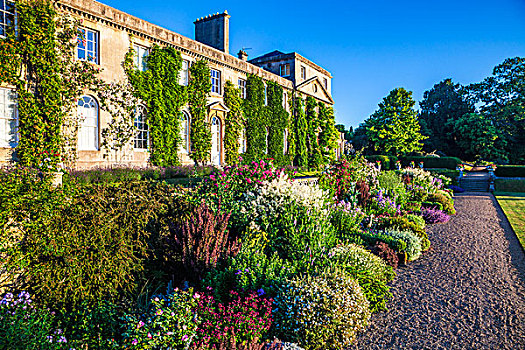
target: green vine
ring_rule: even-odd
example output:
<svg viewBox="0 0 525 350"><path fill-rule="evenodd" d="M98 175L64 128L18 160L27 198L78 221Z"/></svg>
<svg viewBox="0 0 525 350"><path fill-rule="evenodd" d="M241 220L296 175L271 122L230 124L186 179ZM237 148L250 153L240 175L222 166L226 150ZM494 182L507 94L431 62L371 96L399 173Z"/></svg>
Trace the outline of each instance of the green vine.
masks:
<svg viewBox="0 0 525 350"><path fill-rule="evenodd" d="M320 124L318 118L316 109L318 105L314 98L309 95L306 99L306 108L307 130L307 137L308 157L309 161L308 163L310 168L318 168L322 165L323 161L321 153L319 146L318 136Z"/></svg>
<svg viewBox="0 0 525 350"><path fill-rule="evenodd" d="M329 106L325 106L325 104L320 102L319 105L319 113L318 118L321 130L319 136L319 146L323 156L323 163L328 164L336 159L336 155L335 151L338 145L337 141L339 137L339 131L336 129L335 124L334 112L333 107Z"/></svg>
<svg viewBox="0 0 525 350"><path fill-rule="evenodd" d="M246 160L257 161L266 157L266 129L267 125L266 114L266 110L264 105L265 99L265 87L262 78L255 75L248 75L246 85L246 98L244 101L243 109L246 117L246 131L247 145Z"/></svg>
<svg viewBox="0 0 525 350"><path fill-rule="evenodd" d="M295 165L305 169L308 165L308 153L307 138L308 136L307 131L308 127L304 107L304 101L300 95L297 95L294 100L295 124L295 145L296 143Z"/></svg>
<svg viewBox="0 0 525 350"><path fill-rule="evenodd" d="M150 150L151 154L150 159L151 163L158 166L168 166L179 165L180 161L178 155L181 146L180 127L180 119L181 109L187 101L187 95L186 88L178 84L178 76L182 66L182 59L179 52L170 47L160 48L158 45L154 45L147 59L145 71L141 71L134 67L132 58L134 54L132 47L125 57L124 66L129 79L138 97L147 104L148 109L147 118L150 135L151 145Z"/></svg>
<svg viewBox="0 0 525 350"><path fill-rule="evenodd" d="M284 133L287 128L289 128L289 115L283 106L283 88L274 82L267 82L267 99L268 103L267 110L267 114L269 130L268 153L269 157L273 158L276 165L283 166L289 164L284 148Z"/></svg>
<svg viewBox="0 0 525 350"><path fill-rule="evenodd" d="M227 164L235 164L239 158L239 153L238 151L240 146L239 141L244 124L244 118L242 110L242 100L239 89L235 87L233 83L228 80L225 85L224 90L224 103L230 110L226 117L225 128L224 146L225 150L225 159Z"/></svg>
<svg viewBox="0 0 525 350"><path fill-rule="evenodd" d="M190 156L197 165L202 165L210 159L211 145L211 127L208 120L207 105L207 100L211 89L210 70L206 61L200 60L192 65L190 69L190 79L188 88L189 92L189 105L191 116L191 124L190 133L191 149Z"/></svg>
<svg viewBox="0 0 525 350"><path fill-rule="evenodd" d="M21 165L55 170L62 161L71 164L76 158L76 137L79 124L75 114L71 113L76 104L76 98L86 90L96 92L101 82L96 76L100 69L86 62L76 60L74 52L77 45L77 40L84 40L79 36L78 21L66 16L58 16L51 0L22 0L17 2L17 17L18 29L11 28L6 38L0 40L0 83L6 83L15 86L17 94L19 124L18 131L20 139L15 152ZM55 156L48 157L49 153Z"/></svg>

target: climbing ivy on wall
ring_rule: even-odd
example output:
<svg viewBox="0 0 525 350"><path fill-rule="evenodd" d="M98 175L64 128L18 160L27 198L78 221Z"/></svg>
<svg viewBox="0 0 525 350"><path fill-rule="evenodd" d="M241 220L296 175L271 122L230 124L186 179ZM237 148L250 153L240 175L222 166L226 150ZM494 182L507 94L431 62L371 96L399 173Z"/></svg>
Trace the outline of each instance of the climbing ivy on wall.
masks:
<svg viewBox="0 0 525 350"><path fill-rule="evenodd" d="M300 167L308 167L308 149L307 142L308 132L308 128L304 106L304 101L302 97L298 94L294 99L295 123L295 145L296 149L295 159L294 164Z"/></svg>
<svg viewBox="0 0 525 350"><path fill-rule="evenodd" d="M319 136L319 146L323 156L323 163L327 164L335 160L336 156L335 150L338 146L337 141L339 137L339 133L335 126L335 121L333 107L329 106L325 106L325 104L320 102L319 105L319 113L318 118L321 130Z"/></svg>
<svg viewBox="0 0 525 350"><path fill-rule="evenodd" d="M225 126L224 146L225 152L225 159L227 164L234 164L238 162L239 158L239 150L240 146L239 141L242 130L245 128L244 117L242 109L242 100L239 89L235 87L233 83L228 80L225 85L224 90L224 103L230 110L226 117Z"/></svg>
<svg viewBox="0 0 525 350"><path fill-rule="evenodd" d="M180 164L178 154L181 146L180 127L180 120L181 110L188 100L186 88L178 84L178 76L182 66L182 59L180 53L174 49L169 47L160 48L158 45L154 45L146 61L146 71L141 71L134 67L133 58L134 52L132 47L126 56L124 66L130 82L133 86L138 97L145 102L148 110L147 119L150 135L150 163L159 166L171 166Z"/></svg>
<svg viewBox="0 0 525 350"><path fill-rule="evenodd" d="M207 100L211 89L210 70L205 60L199 60L192 64L190 71L190 79L188 89L188 99L191 117L190 137L191 147L190 156L197 165L202 165L210 158L211 144L211 128L207 114Z"/></svg>
<svg viewBox="0 0 525 350"><path fill-rule="evenodd" d="M267 126L265 102L265 87L262 78L255 75L248 75L246 86L246 98L244 101L243 108L246 119L246 127L247 151L245 156L246 160L259 160L266 157L266 128Z"/></svg>
<svg viewBox="0 0 525 350"><path fill-rule="evenodd" d="M289 126L289 115L283 106L283 88L274 82L267 82L267 119L269 128L268 155L269 157L274 159L276 165L282 166L290 164L287 159L284 148L284 135L285 131Z"/></svg>
<svg viewBox="0 0 525 350"><path fill-rule="evenodd" d="M83 94L84 89L96 92L102 81L95 77L100 70L87 62L75 60L75 49L78 40L84 40L78 34L79 22L69 17L58 15L51 0L19 0L17 4L17 30L11 27L6 38L0 40L0 83L6 83L15 87L17 95L19 123L18 129L19 141L16 151L20 164L27 166L39 167L43 170L57 168L57 164L61 162L73 163L76 156L76 139L78 123L75 113L71 113L75 107L77 97Z"/></svg>
<svg viewBox="0 0 525 350"><path fill-rule="evenodd" d="M319 125L318 115L316 110L318 105L316 101L313 97L309 96L306 99L306 106L307 134L308 158L309 159L308 164L310 168L318 168L322 165L323 161L318 141Z"/></svg>
<svg viewBox="0 0 525 350"><path fill-rule="evenodd" d="M295 120L294 116L296 115L296 111L294 100L294 94L290 93L288 99L288 106L290 106L290 112L288 116L288 147L286 155L287 164L294 164L296 153L296 139L295 124Z"/></svg>

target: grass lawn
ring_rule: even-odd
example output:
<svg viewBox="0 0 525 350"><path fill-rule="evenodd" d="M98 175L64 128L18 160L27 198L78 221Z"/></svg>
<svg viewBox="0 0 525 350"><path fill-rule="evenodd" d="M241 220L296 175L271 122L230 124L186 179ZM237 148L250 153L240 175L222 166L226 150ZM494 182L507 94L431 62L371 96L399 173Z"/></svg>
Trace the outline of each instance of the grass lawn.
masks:
<svg viewBox="0 0 525 350"><path fill-rule="evenodd" d="M511 224L518 237L523 248L525 249L525 193L499 192L495 193L497 199Z"/></svg>

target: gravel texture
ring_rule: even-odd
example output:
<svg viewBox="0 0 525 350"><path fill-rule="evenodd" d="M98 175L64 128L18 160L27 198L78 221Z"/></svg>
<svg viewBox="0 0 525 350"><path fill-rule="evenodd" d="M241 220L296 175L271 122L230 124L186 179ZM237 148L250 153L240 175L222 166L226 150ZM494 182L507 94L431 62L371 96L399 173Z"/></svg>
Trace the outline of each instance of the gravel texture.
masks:
<svg viewBox="0 0 525 350"><path fill-rule="evenodd" d="M388 305L389 311L373 315L368 329L358 337L355 349L525 349L525 255L507 220L492 195L485 193L464 193L456 197L456 207L458 214L445 224L432 225L427 228L432 245L430 251L408 266L399 268L391 290L394 296Z"/></svg>

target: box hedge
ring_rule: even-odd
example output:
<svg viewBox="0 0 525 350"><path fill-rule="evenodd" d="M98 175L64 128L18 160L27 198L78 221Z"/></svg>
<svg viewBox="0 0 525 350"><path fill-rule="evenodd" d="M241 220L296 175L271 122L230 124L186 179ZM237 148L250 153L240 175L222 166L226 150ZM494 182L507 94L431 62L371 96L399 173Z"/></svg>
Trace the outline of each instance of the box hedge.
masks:
<svg viewBox="0 0 525 350"><path fill-rule="evenodd" d="M502 165L497 167L495 171L495 175L499 177L525 177L525 165Z"/></svg>

